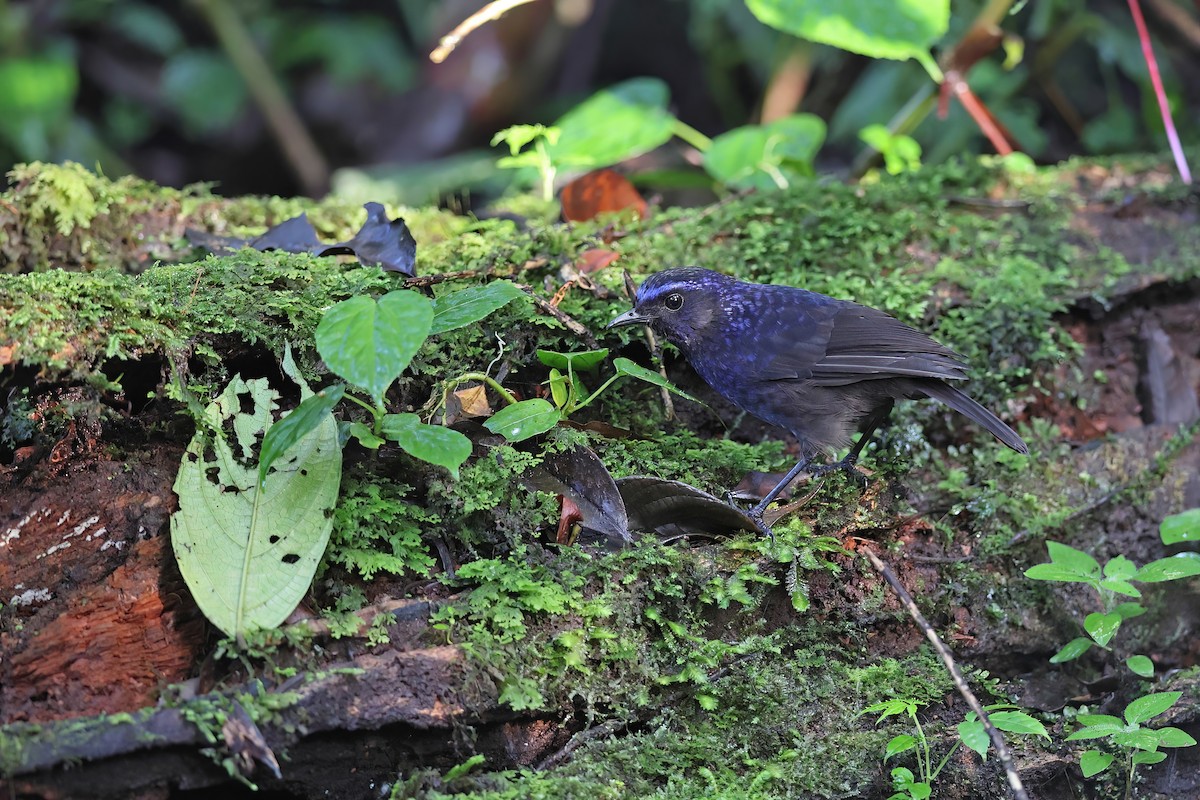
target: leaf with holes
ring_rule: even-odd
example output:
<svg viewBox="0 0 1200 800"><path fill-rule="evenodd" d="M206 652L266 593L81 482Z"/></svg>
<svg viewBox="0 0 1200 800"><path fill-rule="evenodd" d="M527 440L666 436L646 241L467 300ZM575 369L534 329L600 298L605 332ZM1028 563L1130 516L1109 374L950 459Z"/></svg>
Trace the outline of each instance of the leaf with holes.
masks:
<svg viewBox="0 0 1200 800"><path fill-rule="evenodd" d="M241 636L253 630L278 627L306 594L329 539L341 475L342 458L336 420L327 412L318 424L276 458L264 488L260 488L252 448L272 426L272 415L278 396L263 378L246 381L237 376L205 410L205 417L186 451L173 489L179 497L179 509L171 517L171 538L176 560L193 596L207 618L229 636ZM313 393L291 372L300 385L304 400ZM236 434L236 450L226 438L228 429Z"/></svg>

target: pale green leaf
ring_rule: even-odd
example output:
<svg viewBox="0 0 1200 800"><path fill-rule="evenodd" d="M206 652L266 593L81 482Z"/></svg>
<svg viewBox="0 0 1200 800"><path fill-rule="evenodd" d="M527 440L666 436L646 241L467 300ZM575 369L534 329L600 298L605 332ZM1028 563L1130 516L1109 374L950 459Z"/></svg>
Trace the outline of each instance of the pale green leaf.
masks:
<svg viewBox="0 0 1200 800"><path fill-rule="evenodd" d="M277 397L264 378L245 381L236 376L217 399L205 409L205 419L214 424L201 426L187 448L173 488L179 498L179 508L171 518L171 544L181 572L197 604L209 620L229 636L240 636L256 629L272 628L283 622L307 592L329 538L340 481L342 460L336 421L328 412L316 427L277 457L267 485L259 488L256 465L238 457L219 432L231 423L240 436L264 436ZM249 414L240 411L243 401L252 405Z"/></svg>
<svg viewBox="0 0 1200 800"><path fill-rule="evenodd" d="M1185 578L1200 575L1200 554L1192 553L1182 553L1177 555L1156 560L1144 565L1135 575L1136 580L1144 582L1160 582Z"/></svg>
<svg viewBox="0 0 1200 800"><path fill-rule="evenodd" d="M1102 646L1107 645L1118 629L1122 621L1121 615L1113 613L1106 614L1096 613L1088 614L1084 621L1084 628L1096 643Z"/></svg>
<svg viewBox="0 0 1200 800"><path fill-rule="evenodd" d="M1133 655L1126 659L1126 666L1133 672L1141 677L1149 678L1153 676L1154 672L1154 665L1150 658L1143 655Z"/></svg>
<svg viewBox="0 0 1200 800"><path fill-rule="evenodd" d="M820 118L810 114L795 114L764 125L750 125L737 128L717 136L704 156L704 167L711 176L728 186L767 189L788 187L798 179L812 174L812 162L825 137L825 124Z"/></svg>
<svg viewBox="0 0 1200 800"><path fill-rule="evenodd" d="M753 14L766 25L804 39L875 58L904 59L926 55L931 47L946 33L949 24L950 0L747 0L746 5Z"/></svg>
<svg viewBox="0 0 1200 800"><path fill-rule="evenodd" d="M977 719L965 720L957 725L957 730L959 737L963 744L985 759L990 743L989 737L983 724Z"/></svg>
<svg viewBox="0 0 1200 800"><path fill-rule="evenodd" d="M1094 645L1090 639L1083 637L1079 637L1072 640L1065 645L1049 659L1050 663L1062 663L1073 660L1084 654Z"/></svg>
<svg viewBox="0 0 1200 800"><path fill-rule="evenodd" d="M702 401L676 387L668 380L656 372L645 368L626 358L616 358L613 363L618 374L634 377L651 384L662 387L675 394L684 398L703 405Z"/></svg>
<svg viewBox="0 0 1200 800"><path fill-rule="evenodd" d="M1082 772L1085 777L1089 778L1104 771L1111 765L1114 759L1113 755L1096 750L1088 750L1083 753L1080 758L1080 764Z"/></svg>
<svg viewBox="0 0 1200 800"><path fill-rule="evenodd" d="M1026 735L1036 735L1049 738L1043 723L1023 711L995 711L988 716L997 729L1010 733Z"/></svg>
<svg viewBox="0 0 1200 800"><path fill-rule="evenodd" d="M1149 694L1133 701L1125 708L1124 717L1129 724L1139 724L1161 714L1171 707L1183 694L1178 691Z"/></svg>
<svg viewBox="0 0 1200 800"><path fill-rule="evenodd" d="M1160 535L1163 543L1167 545L1188 541L1200 541L1200 507L1166 517L1160 525Z"/></svg>
<svg viewBox="0 0 1200 800"><path fill-rule="evenodd" d="M675 118L667 109L669 93L666 83L656 78L635 78L602 90L568 112L555 124L560 131L559 141L546 147L551 158L556 165L575 168L592 169L608 166L657 148L671 138L676 122Z"/></svg>
<svg viewBox="0 0 1200 800"><path fill-rule="evenodd" d="M610 351L606 348L594 350L570 353L562 353L541 349L536 350L536 355L542 364L565 371L569 369L578 370L588 370L602 363L608 356Z"/></svg>

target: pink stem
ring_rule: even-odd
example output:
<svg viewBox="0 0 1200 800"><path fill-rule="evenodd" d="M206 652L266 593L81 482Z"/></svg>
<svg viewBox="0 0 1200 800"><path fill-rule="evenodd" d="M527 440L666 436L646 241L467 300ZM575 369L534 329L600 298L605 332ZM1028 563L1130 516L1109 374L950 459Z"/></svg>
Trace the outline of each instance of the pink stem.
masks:
<svg viewBox="0 0 1200 800"><path fill-rule="evenodd" d="M1149 35L1140 7L1139 0L1128 0L1129 5L1139 37L1149 73L1159 106L1168 140L1179 172L1183 181L1190 184L1192 180L1189 168L1177 134L1155 57L1153 52Z"/></svg>

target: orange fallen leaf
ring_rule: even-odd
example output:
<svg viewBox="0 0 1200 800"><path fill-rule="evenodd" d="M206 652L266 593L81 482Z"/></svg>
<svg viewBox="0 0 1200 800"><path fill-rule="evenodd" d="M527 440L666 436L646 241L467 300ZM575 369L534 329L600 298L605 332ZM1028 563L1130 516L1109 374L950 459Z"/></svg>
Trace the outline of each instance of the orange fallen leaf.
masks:
<svg viewBox="0 0 1200 800"><path fill-rule="evenodd" d="M620 254L611 250L596 248L584 251L580 254L575 265L577 270L582 274L591 274L610 265L618 259Z"/></svg>
<svg viewBox="0 0 1200 800"><path fill-rule="evenodd" d="M629 180L611 169L601 169L586 174L567 184L560 193L564 218L569 221L585 221L593 219L602 214L632 210L638 218L645 218L647 203Z"/></svg>

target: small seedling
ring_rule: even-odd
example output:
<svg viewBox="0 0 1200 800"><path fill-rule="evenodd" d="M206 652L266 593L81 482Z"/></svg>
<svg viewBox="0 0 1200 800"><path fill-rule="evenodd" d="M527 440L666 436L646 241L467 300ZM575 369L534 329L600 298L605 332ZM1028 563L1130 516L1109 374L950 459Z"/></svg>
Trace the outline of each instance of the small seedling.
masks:
<svg viewBox="0 0 1200 800"><path fill-rule="evenodd" d="M1109 651L1109 643L1125 621L1145 613L1145 608L1139 603L1124 598L1141 598L1141 592L1132 582L1161 582L1200 575L1200 556L1191 552L1159 559L1140 568L1123 555L1117 555L1102 566L1090 555L1065 544L1047 541L1050 562L1033 566L1024 572L1027 577L1038 580L1085 583L1093 588L1099 596L1103 611L1088 614L1082 623L1087 636L1074 638L1050 658L1051 663L1061 663L1078 658L1095 646ZM1126 659L1126 665L1141 678L1153 676L1153 664L1145 655L1132 655ZM1186 525L1170 517L1163 522L1162 535L1164 543L1169 544L1183 539L1176 539L1176 529L1186 529Z"/></svg>
<svg viewBox="0 0 1200 800"><path fill-rule="evenodd" d="M899 734L888 742L884 761L911 750L916 751L918 774L905 767L895 767L891 773L894 792L888 800L926 800L931 796L933 783L960 745L964 744L985 759L990 743L988 735L982 722L978 720L974 712L970 712L957 727L959 738L937 764L933 767L931 746L917 715L921 703L911 699L893 699L874 704L859 713L881 713L876 724L891 716L907 715L913 723L915 734ZM989 719L996 728L1009 733L1049 737L1042 723L1011 705L999 704L986 707Z"/></svg>
<svg viewBox="0 0 1200 800"><path fill-rule="evenodd" d="M1124 750L1127 757L1126 797L1131 796L1133 777L1137 765L1159 763L1167 757L1159 748L1193 746L1198 742L1190 735L1176 727L1148 728L1141 724L1164 713L1178 701L1183 693L1175 691L1150 694L1133 701L1124 710L1123 719L1109 715L1080 713L1075 719L1084 726L1068 736L1067 741L1106 739L1113 745ZM1080 766L1085 777L1091 777L1108 769L1115 760L1114 755L1092 748L1081 755Z"/></svg>

